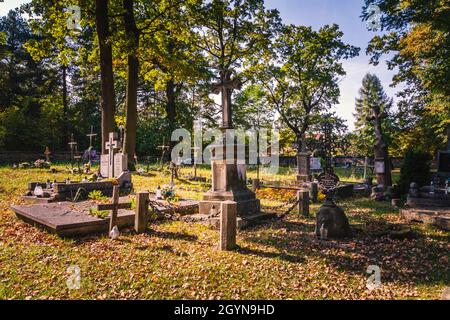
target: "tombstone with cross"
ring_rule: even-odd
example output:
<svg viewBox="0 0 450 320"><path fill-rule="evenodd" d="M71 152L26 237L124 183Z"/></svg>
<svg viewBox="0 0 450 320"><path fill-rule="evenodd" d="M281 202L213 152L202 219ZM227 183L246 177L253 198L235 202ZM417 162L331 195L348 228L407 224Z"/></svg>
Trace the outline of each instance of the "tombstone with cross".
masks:
<svg viewBox="0 0 450 320"><path fill-rule="evenodd" d="M213 209L220 207L221 203L228 200L233 201L237 203L237 216L259 215L260 211L260 203L254 192L247 188L245 170L245 164L240 163L237 154L238 146L235 140L227 143L227 130L233 129L232 116L232 106L231 99L233 91L241 88L242 84L240 80L236 77L232 78L233 71L229 69L220 71L220 81L212 85L213 93L217 94L221 94L222 104L222 122L221 126L222 134L221 142L216 145L212 146L211 174L212 180L212 188L203 196L203 200L199 204L199 213L209 215ZM222 158L220 155L227 155L226 149L231 150L235 150L233 158L229 159Z"/></svg>
<svg viewBox="0 0 450 320"><path fill-rule="evenodd" d="M116 133L112 132L109 135L109 140L105 143L105 147L108 152L108 154L101 155L100 173L102 177L106 177L111 178L117 177L123 172L127 170L127 155L122 153L118 153L117 150L120 149L120 145Z"/></svg>

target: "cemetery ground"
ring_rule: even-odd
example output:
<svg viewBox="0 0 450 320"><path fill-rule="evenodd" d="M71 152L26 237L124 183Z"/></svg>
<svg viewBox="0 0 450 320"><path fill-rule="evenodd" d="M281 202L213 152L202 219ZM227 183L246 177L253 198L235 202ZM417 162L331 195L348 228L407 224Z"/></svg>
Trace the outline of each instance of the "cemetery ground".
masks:
<svg viewBox="0 0 450 320"><path fill-rule="evenodd" d="M0 166L0 299L439 299L449 282L449 233L425 224L410 224L415 237L398 240L386 235L385 230L405 223L388 202L376 202L367 198L355 198L339 201L350 221L354 234L352 238L338 241L320 241L313 236L315 212L320 204L312 204L310 217L300 216L294 211L281 219L274 220L238 232L237 241L239 247L236 251L224 252L217 250L219 235L217 230L204 224L175 221L151 221L147 233L136 235L132 228L122 230L118 240L110 240L106 234L73 239L63 239L18 220L10 209L9 205L22 203L20 197L26 190L28 181L62 180L68 177L75 181L81 177L60 173L52 174L43 169L14 169ZM134 190L154 190L158 186L170 182L170 173L164 176L152 170L150 176L133 175ZM176 182L176 194L184 198L199 199L209 187L206 183L181 180ZM371 264L381 267L381 287L371 291L365 287L369 275L366 271ZM81 271L81 289L69 290L66 284L69 275L67 267L77 265ZM282 202L275 189L264 194L262 206L274 206ZM277 176L263 177L272 180L293 179L293 174L286 172ZM206 167L198 170L200 175L207 177L211 173ZM341 173L341 180L352 180ZM184 168L183 173L192 172L192 168ZM58 169L63 170L66 165L58 165ZM256 176L250 170L249 177Z"/></svg>

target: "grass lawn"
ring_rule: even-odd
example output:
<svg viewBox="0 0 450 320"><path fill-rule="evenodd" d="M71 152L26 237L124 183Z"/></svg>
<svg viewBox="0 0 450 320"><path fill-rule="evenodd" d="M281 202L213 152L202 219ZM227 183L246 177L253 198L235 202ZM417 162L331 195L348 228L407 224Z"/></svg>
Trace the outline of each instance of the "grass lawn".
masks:
<svg viewBox="0 0 450 320"><path fill-rule="evenodd" d="M412 240L395 240L376 234L391 224L403 223L398 217L398 211L391 208L389 204L360 198L340 202L355 230L355 237L344 241L318 241L312 235L314 228L314 217L304 218L293 213L282 219L238 232L238 250L233 252L221 252L216 249L219 238L218 231L202 224L171 221L151 222L148 233L137 235L131 230L123 230L119 239L113 242L106 236L94 236L77 239L61 239L18 220L9 208L11 204L21 203L20 196L27 189L27 182L34 180L63 179L71 175L64 173L50 174L45 170L34 169L18 170L0 167L0 299L125 299L129 298L150 299L418 299L438 299L449 282L449 234L430 226L418 224L412 226L418 237ZM154 190L157 186L168 182L171 178L155 172L151 177L133 176L135 190ZM196 182L178 183L177 193L183 197L199 199L209 186ZM381 269L382 287L371 291L366 288L366 280L370 276L366 271L369 265L378 265ZM69 275L66 269L75 264L81 269L81 289L69 290L66 284ZM269 179L294 179L292 171ZM203 167L198 173L209 177L209 171ZM277 201L263 200L263 205L276 205ZM315 212L319 205L312 205L311 212Z"/></svg>

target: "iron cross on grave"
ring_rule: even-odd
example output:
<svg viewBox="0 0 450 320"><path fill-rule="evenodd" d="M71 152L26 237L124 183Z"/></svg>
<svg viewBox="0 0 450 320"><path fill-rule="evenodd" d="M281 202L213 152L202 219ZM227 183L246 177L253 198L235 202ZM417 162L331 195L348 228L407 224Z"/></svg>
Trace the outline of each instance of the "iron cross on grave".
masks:
<svg viewBox="0 0 450 320"><path fill-rule="evenodd" d="M110 178L114 177L114 150L119 148L118 142L117 140L117 136L114 132L110 132L109 135L109 139L110 140L105 143L105 147L108 151L109 156L108 167L108 177Z"/></svg>

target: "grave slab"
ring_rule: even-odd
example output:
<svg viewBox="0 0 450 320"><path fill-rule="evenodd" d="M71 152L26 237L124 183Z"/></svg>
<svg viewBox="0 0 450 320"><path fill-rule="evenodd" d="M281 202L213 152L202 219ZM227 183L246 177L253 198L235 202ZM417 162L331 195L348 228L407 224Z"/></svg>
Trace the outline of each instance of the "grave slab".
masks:
<svg viewBox="0 0 450 320"><path fill-rule="evenodd" d="M110 218L108 217L104 219L89 215L89 208L97 207L97 203L93 201L85 201L76 203L68 202L61 202L37 204L25 205L15 205L10 207L19 219L38 227L42 228L61 237L75 237L89 234L108 233ZM135 211L130 209L118 209L117 224L119 228L130 227L134 226L135 216ZM191 200L181 200L173 209L169 209L164 205L164 201L161 201L161 207L157 206L158 210L164 213L182 212L186 208L190 209L194 205L199 203ZM130 197L121 197L118 203L130 202Z"/></svg>

